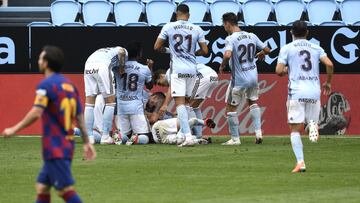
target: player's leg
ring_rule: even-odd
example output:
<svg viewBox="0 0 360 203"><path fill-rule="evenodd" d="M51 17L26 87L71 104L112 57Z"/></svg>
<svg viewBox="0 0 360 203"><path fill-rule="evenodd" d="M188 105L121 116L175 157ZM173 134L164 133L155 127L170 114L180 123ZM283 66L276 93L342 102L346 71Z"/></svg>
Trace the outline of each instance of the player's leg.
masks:
<svg viewBox="0 0 360 203"><path fill-rule="evenodd" d="M122 144L128 143L126 142L131 138L132 132L130 120L130 115L122 114L118 114L117 126L119 127L119 130L122 137Z"/></svg>
<svg viewBox="0 0 360 203"><path fill-rule="evenodd" d="M89 139L92 144L94 143L93 131L92 131L94 124L94 109L96 96L98 93L97 81L94 77L93 73L91 74L86 74L85 72L84 77L85 89L86 101L85 101L84 118L86 127L89 137ZM85 66L85 71L90 68L89 66Z"/></svg>
<svg viewBox="0 0 360 203"><path fill-rule="evenodd" d="M110 71L108 67L103 67L99 69L99 74L97 74L97 78L99 89L99 90L103 96L105 101L105 107L103 117L102 138L101 143L107 144L111 144L113 143L113 139L111 138L109 134L112 129L112 126L115 108L116 105L115 100L115 88L113 74L111 70Z"/></svg>
<svg viewBox="0 0 360 203"><path fill-rule="evenodd" d="M255 133L256 138L255 141L256 144L261 144L263 140L261 126L261 110L257 103L259 93L259 89L258 87L255 87L251 88L247 88L246 91L246 98L247 96L250 112L250 114L253 122Z"/></svg>
<svg viewBox="0 0 360 203"><path fill-rule="evenodd" d="M73 186L68 186L70 187L67 187L57 191L59 197L63 198L63 200L67 203L82 203L82 201L80 197L75 190Z"/></svg>
<svg viewBox="0 0 360 203"><path fill-rule="evenodd" d="M203 116L200 107L201 103L205 100L203 99L195 99L197 98L190 100L190 105L192 109L193 114L194 114L193 116L189 116L190 119L194 117L198 119L203 119ZM201 138L202 136L202 126L195 126L191 129L193 129L194 134L197 138Z"/></svg>
<svg viewBox="0 0 360 203"><path fill-rule="evenodd" d="M150 136L150 127L145 115L143 114L133 114L135 115L130 115L130 124L134 134L135 134L131 139L129 143L127 143L127 145L136 144L148 144L151 137Z"/></svg>
<svg viewBox="0 0 360 203"><path fill-rule="evenodd" d="M288 121L291 133L290 135L292 148L297 161L297 165L296 166L293 170L292 172L304 172L305 170L304 155L303 150L303 146L300 133L303 126L304 120L305 119L304 104L299 102L298 100L288 100L287 105L288 117Z"/></svg>
<svg viewBox="0 0 360 203"><path fill-rule="evenodd" d="M224 143L222 144L225 145L239 145L241 144L240 140L239 127L239 122L237 110L241 97L241 93L240 89L232 87L230 83L229 86L227 90L226 97L225 99L227 104L226 107L226 112L228 123L229 128L229 132L231 136L231 139Z"/></svg>
<svg viewBox="0 0 360 203"><path fill-rule="evenodd" d="M305 104L305 123L307 124L306 129L307 133L308 131L310 141L315 142L319 139L318 123L319 119L321 106L320 101L320 100L313 101Z"/></svg>
<svg viewBox="0 0 360 203"><path fill-rule="evenodd" d="M95 142L95 144L100 144L102 132L103 122L103 114L105 106L105 102L103 97L100 93L96 98L95 100L94 115L94 119L93 134Z"/></svg>
<svg viewBox="0 0 360 203"><path fill-rule="evenodd" d="M172 97L174 98L176 107L177 117L179 119L180 127L180 134L184 135L187 139L189 143L187 144L192 145L194 144L192 142L191 144L192 137L189 124L188 123L188 115L187 110L185 105L186 103L185 97L187 96L186 93L186 87L187 83L186 79L189 79L187 78L178 78L178 74L171 74L171 87Z"/></svg>
<svg viewBox="0 0 360 203"><path fill-rule="evenodd" d="M36 183L35 188L36 188L37 196L36 203L49 203L51 202L51 198L50 191L51 187L47 185L40 183Z"/></svg>

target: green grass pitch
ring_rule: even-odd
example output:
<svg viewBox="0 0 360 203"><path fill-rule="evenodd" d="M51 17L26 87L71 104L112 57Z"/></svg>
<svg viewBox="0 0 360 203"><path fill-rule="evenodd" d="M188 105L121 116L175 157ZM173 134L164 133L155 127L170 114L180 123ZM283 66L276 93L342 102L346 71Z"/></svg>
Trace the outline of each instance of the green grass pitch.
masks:
<svg viewBox="0 0 360 203"><path fill-rule="evenodd" d="M220 142L225 141L226 137L213 137L215 143L205 146L198 146L191 148L179 148L175 146L161 145L133 146L96 146L98 157L94 162L83 162L80 140L77 140L76 154L73 163L73 174L76 180L76 188L85 203L118 203L123 202L130 203L134 202L149 203L172 203L189 202L193 203L232 202L292 202L325 202L360 202L360 138L337 138L323 137L318 144L310 143L307 138L303 139L307 172L300 174L290 174L295 165L295 161L288 137L265 137L263 145L255 145L253 136L242 138L242 146L220 146ZM34 184L42 163L40 152L40 138L23 138L0 139L0 203L26 203L35 201L35 195ZM63 202L52 192L52 202Z"/></svg>

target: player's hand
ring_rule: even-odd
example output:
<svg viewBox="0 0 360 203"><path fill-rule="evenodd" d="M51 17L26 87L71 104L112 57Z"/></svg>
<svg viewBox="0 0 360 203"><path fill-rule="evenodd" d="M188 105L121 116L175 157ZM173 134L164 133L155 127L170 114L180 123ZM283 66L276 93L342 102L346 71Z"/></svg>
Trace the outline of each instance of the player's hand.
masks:
<svg viewBox="0 0 360 203"><path fill-rule="evenodd" d="M152 70L154 63L154 61L150 59L147 59L146 64L147 62L147 66L148 66L150 70Z"/></svg>
<svg viewBox="0 0 360 203"><path fill-rule="evenodd" d="M323 90L323 94L327 96L329 96L331 93L331 84L326 82L325 83L324 82L322 86Z"/></svg>
<svg viewBox="0 0 360 203"><path fill-rule="evenodd" d="M16 132L14 128L8 128L4 129L4 131L2 132L2 136L5 136L3 137L8 138L14 135L15 135Z"/></svg>
<svg viewBox="0 0 360 203"><path fill-rule="evenodd" d="M167 107L165 104L163 107L162 105L160 109L159 110L159 116L162 117L165 113L167 111Z"/></svg>
<svg viewBox="0 0 360 203"><path fill-rule="evenodd" d="M92 160L96 158L96 151L92 144L91 143L87 143L83 145L84 155L85 160Z"/></svg>
<svg viewBox="0 0 360 203"><path fill-rule="evenodd" d="M263 61L265 58L265 53L262 51L261 51L257 53L255 57L259 59L257 60Z"/></svg>

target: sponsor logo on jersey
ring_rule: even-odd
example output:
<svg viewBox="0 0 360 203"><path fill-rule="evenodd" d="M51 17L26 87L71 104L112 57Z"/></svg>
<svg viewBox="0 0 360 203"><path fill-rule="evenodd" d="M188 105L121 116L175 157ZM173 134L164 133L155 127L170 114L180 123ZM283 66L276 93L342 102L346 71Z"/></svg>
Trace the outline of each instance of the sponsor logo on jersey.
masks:
<svg viewBox="0 0 360 203"><path fill-rule="evenodd" d="M178 78L194 78L194 75L193 74L183 73L178 73Z"/></svg>
<svg viewBox="0 0 360 203"><path fill-rule="evenodd" d="M122 95L120 96L120 100L127 101L135 100L139 100L140 99L136 96L132 96Z"/></svg>
<svg viewBox="0 0 360 203"><path fill-rule="evenodd" d="M94 69L90 70L85 70L85 74L98 74L99 70L100 69Z"/></svg>
<svg viewBox="0 0 360 203"><path fill-rule="evenodd" d="M299 98L298 100L299 102L308 103L314 104L317 103L318 100L314 99L304 98Z"/></svg>
<svg viewBox="0 0 360 203"><path fill-rule="evenodd" d="M220 78L211 76L210 78L210 82L215 82L220 80L218 79Z"/></svg>
<svg viewBox="0 0 360 203"><path fill-rule="evenodd" d="M303 80L318 81L319 80L317 76L304 76L300 75L300 77L299 75L297 79L299 80Z"/></svg>

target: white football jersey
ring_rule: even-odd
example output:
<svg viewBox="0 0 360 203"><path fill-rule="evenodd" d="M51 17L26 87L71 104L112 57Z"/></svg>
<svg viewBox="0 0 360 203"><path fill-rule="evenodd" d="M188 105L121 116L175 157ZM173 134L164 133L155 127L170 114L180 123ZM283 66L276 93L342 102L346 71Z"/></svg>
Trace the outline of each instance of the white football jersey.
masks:
<svg viewBox="0 0 360 203"><path fill-rule="evenodd" d="M278 63L284 64L288 66L288 75L289 79L288 90L288 97L290 100L295 99L320 99L320 95L321 91L320 86L319 70L319 66L320 58L327 55L321 47L317 45L312 43L305 39L298 39L288 44L281 48L278 59Z"/></svg>
<svg viewBox="0 0 360 203"><path fill-rule="evenodd" d="M116 47L112 47L102 48L97 50L89 56L86 62L87 63L102 63L107 65L107 67L111 67L119 66L119 57L118 59L119 50L123 47L118 46Z"/></svg>
<svg viewBox="0 0 360 203"><path fill-rule="evenodd" d="M225 51L232 51L232 56L230 60L230 65L232 77L231 85L234 86L245 87L245 88L257 86L258 80L258 76L256 63L255 56L257 50L263 50L266 46L255 34L242 31L239 32L235 32L228 36L225 40Z"/></svg>
<svg viewBox="0 0 360 203"><path fill-rule="evenodd" d="M152 79L151 71L148 67L139 63L135 61L127 61L125 65L125 73L121 76L115 68L114 75L116 79L116 84L117 90L116 90L118 113L119 115L130 114L144 114L144 102L143 104L144 98L148 96L145 94L144 87L145 83L150 83Z"/></svg>
<svg viewBox="0 0 360 203"><path fill-rule="evenodd" d="M196 74L196 61L195 52L196 46L198 42L205 42L204 33L202 29L198 26L188 22L188 21L179 20L179 21L167 23L162 29L158 37L164 40L168 40L171 57L171 63L172 73L183 73Z"/></svg>

